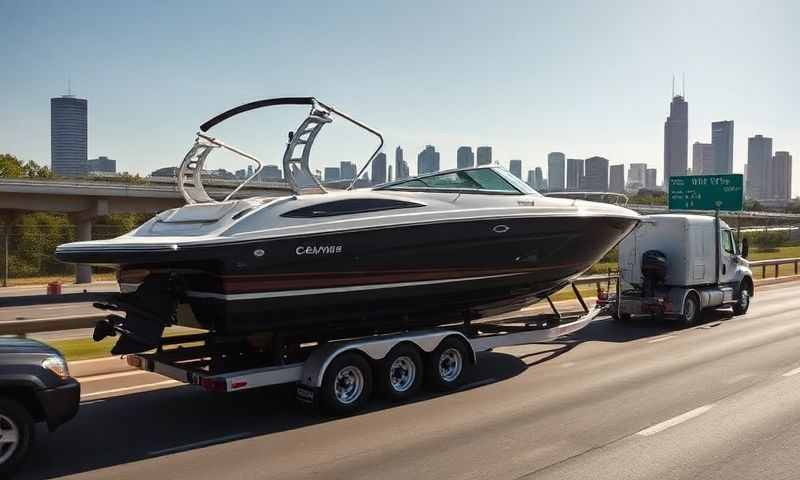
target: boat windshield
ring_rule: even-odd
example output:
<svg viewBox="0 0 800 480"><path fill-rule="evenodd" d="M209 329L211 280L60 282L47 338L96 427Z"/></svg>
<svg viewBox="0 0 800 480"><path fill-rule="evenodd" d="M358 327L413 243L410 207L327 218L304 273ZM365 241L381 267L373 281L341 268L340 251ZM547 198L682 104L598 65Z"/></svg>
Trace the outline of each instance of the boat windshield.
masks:
<svg viewBox="0 0 800 480"><path fill-rule="evenodd" d="M404 180L378 187L382 190L411 190L418 191L422 190L435 191L454 191L466 193L487 193L509 195L532 194L539 195L535 191L508 172L498 168L470 168L443 172Z"/></svg>

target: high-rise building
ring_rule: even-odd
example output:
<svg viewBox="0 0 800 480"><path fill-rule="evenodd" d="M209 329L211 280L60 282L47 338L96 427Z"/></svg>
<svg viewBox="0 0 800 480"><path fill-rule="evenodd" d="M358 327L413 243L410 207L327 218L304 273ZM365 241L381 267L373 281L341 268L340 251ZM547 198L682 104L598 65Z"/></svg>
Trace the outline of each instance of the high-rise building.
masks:
<svg viewBox="0 0 800 480"><path fill-rule="evenodd" d="M705 175L717 173L714 161L714 146L708 143L694 142L692 150L692 175Z"/></svg>
<svg viewBox="0 0 800 480"><path fill-rule="evenodd" d="M379 184L386 183L387 167L387 158L385 153L381 152L374 158L371 164L371 176L372 184L376 185Z"/></svg>
<svg viewBox="0 0 800 480"><path fill-rule="evenodd" d="M788 151L776 151L772 159L771 174L770 196L772 199L787 200L791 199L792 165L792 157Z"/></svg>
<svg viewBox="0 0 800 480"><path fill-rule="evenodd" d="M746 195L751 198L759 200L769 198L769 181L771 177L772 143L772 138L759 135L748 138L748 178L746 191Z"/></svg>
<svg viewBox="0 0 800 480"><path fill-rule="evenodd" d="M393 180L393 170L392 165L389 165L388 168L387 182L392 182Z"/></svg>
<svg viewBox="0 0 800 480"><path fill-rule="evenodd" d="M265 165L259 175L259 181L278 181L283 179L282 170L278 166L274 165Z"/></svg>
<svg viewBox="0 0 800 480"><path fill-rule="evenodd" d="M647 168L646 171L645 184L645 188L649 190L655 190L658 188L657 183L657 169L653 168Z"/></svg>
<svg viewBox="0 0 800 480"><path fill-rule="evenodd" d="M610 166L609 171L609 191L617 193L625 193L625 168L624 164L619 164Z"/></svg>
<svg viewBox="0 0 800 480"><path fill-rule="evenodd" d="M578 191L582 189L581 181L584 176L584 159L567 159L566 168L566 189L569 191Z"/></svg>
<svg viewBox="0 0 800 480"><path fill-rule="evenodd" d="M686 175L688 166L688 105L683 96L675 95L670 104L670 113L665 122L664 127L664 182L666 185L670 176L682 176Z"/></svg>
<svg viewBox="0 0 800 480"><path fill-rule="evenodd" d="M54 175L61 176L85 176L88 172L88 152L87 129L88 117L87 100L74 97L72 94L50 99L51 109L51 164Z"/></svg>
<svg viewBox="0 0 800 480"><path fill-rule="evenodd" d="M356 164L352 162L348 161L340 161L340 168L339 166L340 174L340 180L351 180L355 178L357 174Z"/></svg>
<svg viewBox="0 0 800 480"><path fill-rule="evenodd" d="M533 188L540 191L547 191L546 187L542 169L539 167L535 167L534 174L534 184Z"/></svg>
<svg viewBox="0 0 800 480"><path fill-rule="evenodd" d="M509 164L509 168L510 172L518 178L522 179L522 161L518 159L512 159Z"/></svg>
<svg viewBox="0 0 800 480"><path fill-rule="evenodd" d="M481 146L477 147L476 154L477 166L485 165L490 165L492 162L492 146Z"/></svg>
<svg viewBox="0 0 800 480"><path fill-rule="evenodd" d="M337 181L341 178L340 175L340 169L337 167L324 167L324 181L327 182Z"/></svg>
<svg viewBox="0 0 800 480"><path fill-rule="evenodd" d="M548 183L549 191L556 192L565 190L565 154L561 152L551 152L547 154L548 168Z"/></svg>
<svg viewBox="0 0 800 480"><path fill-rule="evenodd" d="M408 164L404 160L403 152L402 148L398 146L395 151L395 180L401 180L409 178L410 174Z"/></svg>
<svg viewBox="0 0 800 480"><path fill-rule="evenodd" d="M631 191L637 191L640 189L645 188L646 184L646 178L647 164L643 163L633 163L629 165L627 187Z"/></svg>
<svg viewBox="0 0 800 480"><path fill-rule="evenodd" d="M733 156L734 134L734 122L730 120L728 121L722 121L712 122L712 137L714 170L711 172L703 172L707 174L731 174L733 171Z"/></svg>
<svg viewBox="0 0 800 480"><path fill-rule="evenodd" d="M535 170L528 170L527 174L527 178L526 182L530 187L535 189L536 182L535 179Z"/></svg>
<svg viewBox="0 0 800 480"><path fill-rule="evenodd" d="M471 147L469 146L460 146L457 151L457 168L466 168L475 166L475 157Z"/></svg>
<svg viewBox="0 0 800 480"><path fill-rule="evenodd" d="M436 152L435 147L431 145L427 145L418 155L418 161L417 170L419 175L437 172L439 171L439 152Z"/></svg>
<svg viewBox="0 0 800 480"><path fill-rule="evenodd" d="M609 161L602 157L595 156L585 159L585 182L581 189L592 192L607 192L609 186L608 177Z"/></svg>
<svg viewBox="0 0 800 480"><path fill-rule="evenodd" d="M92 159L87 160L87 172L116 173L116 160L110 159L105 156L99 156L98 158Z"/></svg>

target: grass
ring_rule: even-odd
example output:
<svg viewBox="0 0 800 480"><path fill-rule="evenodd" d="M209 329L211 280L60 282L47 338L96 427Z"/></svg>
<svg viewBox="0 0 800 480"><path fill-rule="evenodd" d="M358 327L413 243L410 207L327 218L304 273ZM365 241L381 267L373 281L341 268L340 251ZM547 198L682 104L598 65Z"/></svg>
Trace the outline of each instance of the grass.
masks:
<svg viewBox="0 0 800 480"><path fill-rule="evenodd" d="M41 340L45 343L55 348L61 352L68 361L73 361L102 358L111 356L111 350L119 337L109 337L99 342L96 342L90 338L84 338L57 340ZM164 336L167 337L177 335L183 335L193 333L200 333L204 331L182 327L168 327L165 331Z"/></svg>

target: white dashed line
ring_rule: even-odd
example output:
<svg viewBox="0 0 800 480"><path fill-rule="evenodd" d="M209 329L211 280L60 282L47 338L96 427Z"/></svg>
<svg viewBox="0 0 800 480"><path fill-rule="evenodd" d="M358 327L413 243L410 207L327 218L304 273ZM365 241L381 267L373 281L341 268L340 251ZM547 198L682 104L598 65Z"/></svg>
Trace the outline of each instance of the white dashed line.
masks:
<svg viewBox="0 0 800 480"><path fill-rule="evenodd" d="M788 377L793 376L799 373L800 373L800 367L798 367L783 374L782 376L784 377Z"/></svg>
<svg viewBox="0 0 800 480"><path fill-rule="evenodd" d="M81 399L84 399L99 396L112 394L135 390L143 389L147 388L164 386L177 384L182 383L176 380L167 380L164 381L148 384L137 385L125 387L90 393L81 395Z"/></svg>
<svg viewBox="0 0 800 480"><path fill-rule="evenodd" d="M640 431L635 435L646 436L650 436L680 424L705 413L711 409L714 405L712 404L702 406L670 419Z"/></svg>
<svg viewBox="0 0 800 480"><path fill-rule="evenodd" d="M82 384L91 382L95 381L104 380L123 377L148 373L152 373L151 372L140 370L136 370L134 371L129 371L106 374L95 375L91 376L83 377L77 377L77 380Z"/></svg>

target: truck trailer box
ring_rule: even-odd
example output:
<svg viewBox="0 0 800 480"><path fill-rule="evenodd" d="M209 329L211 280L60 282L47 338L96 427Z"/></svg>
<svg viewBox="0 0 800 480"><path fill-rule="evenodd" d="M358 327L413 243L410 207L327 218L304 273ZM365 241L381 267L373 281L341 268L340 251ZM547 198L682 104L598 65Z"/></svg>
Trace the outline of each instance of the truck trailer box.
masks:
<svg viewBox="0 0 800 480"><path fill-rule="evenodd" d="M709 216L664 214L649 216L629 235L619 245L619 260L621 279L626 283L641 287L642 281L641 265L643 253L649 250L657 250L666 255L669 266L664 284L668 286L692 286L713 284L715 282L716 254L715 218ZM720 228L727 229L727 225L720 220Z"/></svg>

